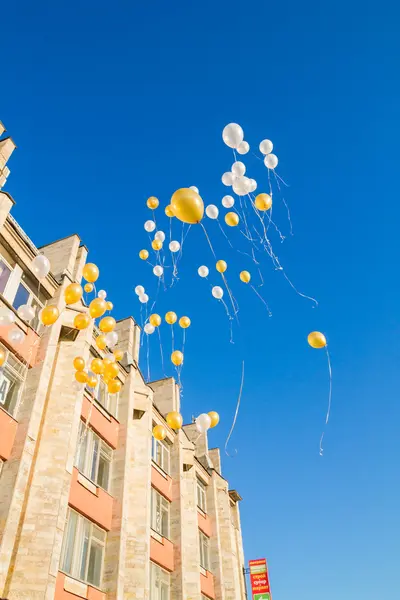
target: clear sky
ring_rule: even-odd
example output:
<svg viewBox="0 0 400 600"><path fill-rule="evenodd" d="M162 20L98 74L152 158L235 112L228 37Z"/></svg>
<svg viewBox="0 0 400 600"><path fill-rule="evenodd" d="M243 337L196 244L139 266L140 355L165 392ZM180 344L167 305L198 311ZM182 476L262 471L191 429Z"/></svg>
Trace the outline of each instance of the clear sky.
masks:
<svg viewBox="0 0 400 600"><path fill-rule="evenodd" d="M226 190L219 179L231 165L232 155L221 139L222 127L233 120L241 124L254 151L264 137L273 139L280 162L278 171L290 185L285 196L291 208L295 236L274 244L289 275L300 289L318 298L319 309L297 296L265 257L263 292L273 311L272 319L250 289L237 281L238 270L255 266L229 248L214 223L206 223L219 255L229 263L228 274L241 309L235 344L230 344L226 316L196 272L199 265L214 263L200 230L192 230L184 249L180 282L158 298L158 311L174 310L193 318L185 351L183 412L187 421L193 415L216 408L221 414L221 425L210 434L210 445L223 445L232 420L240 379L241 359L245 357L246 375L242 407L230 448L239 450L234 458L223 457L224 474L244 498L241 508L247 560L267 556L274 600L360 600L368 596L383 600L399 598L397 570L400 556L399 408L399 210L397 178L399 149L399 20L384 2L226 2L151 2L58 1L8 2L1 5L1 59L0 117L19 146L10 163L12 174L6 188L18 202L12 212L38 246L77 231L101 270L101 283L115 304L117 317L141 314L132 287L142 283L153 297L156 284L150 268L138 260L136 252L148 242L142 224L150 215L144 204L148 196L157 195L164 205L177 187L197 185L206 202L219 203ZM328 380L325 354L308 348L305 336L315 328L328 335L333 367L333 402L323 458L319 456L318 443L325 416ZM163 376L156 336L151 339L152 378ZM244 157L260 185L266 185L266 172L253 155ZM284 209L277 200L275 217L284 232L288 230ZM166 357L171 350L166 325L161 333Z"/></svg>

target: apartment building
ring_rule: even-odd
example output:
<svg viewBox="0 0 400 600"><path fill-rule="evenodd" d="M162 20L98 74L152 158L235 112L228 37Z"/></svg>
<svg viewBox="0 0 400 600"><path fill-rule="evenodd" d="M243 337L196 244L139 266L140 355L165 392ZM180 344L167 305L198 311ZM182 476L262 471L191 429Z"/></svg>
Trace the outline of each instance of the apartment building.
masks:
<svg viewBox="0 0 400 600"><path fill-rule="evenodd" d="M125 353L117 375L124 386L118 395L110 395L101 384L94 390L74 385L73 359L105 356L95 343L97 331L93 326L81 331L74 327L74 317L87 309L83 301L65 307L63 291L70 282L80 282L88 251L76 234L38 249L11 215L13 197L0 189L0 347L6 352L6 360L0 371L0 597L10 600L78 600L242 600L246 598L243 551L239 509L240 495L230 488L222 474L219 449L209 449L207 435L200 435L192 423L175 432L167 426L165 415L172 410L180 410L179 388L172 378L146 383L139 368L140 329L131 316L117 323L118 347ZM30 304L37 312L50 301L62 314L53 326L45 329L37 317L28 323L17 315L20 304ZM32 259L42 252L51 262L51 272L39 282L32 269ZM9 174L6 164L15 144L0 142L0 188ZM151 437L154 424L163 424L168 436L161 442ZM14 324L4 324L1 317L4 306L15 314ZM24 333L12 336L11 330Z"/></svg>

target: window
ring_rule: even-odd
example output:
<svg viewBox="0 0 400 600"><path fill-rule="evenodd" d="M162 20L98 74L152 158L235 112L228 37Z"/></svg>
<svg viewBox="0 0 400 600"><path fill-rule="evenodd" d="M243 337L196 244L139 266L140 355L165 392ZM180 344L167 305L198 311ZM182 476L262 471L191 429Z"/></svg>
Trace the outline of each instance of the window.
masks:
<svg viewBox="0 0 400 600"><path fill-rule="evenodd" d="M0 293L3 294L5 290L8 281L11 273L11 270L9 266L5 263L3 259L0 259Z"/></svg>
<svg viewBox="0 0 400 600"><path fill-rule="evenodd" d="M6 361L0 371L0 406L11 415L15 415L18 402L22 388L23 382L26 375L26 368L14 358L12 354L8 353Z"/></svg>
<svg viewBox="0 0 400 600"><path fill-rule="evenodd" d="M169 592L170 586L170 577L169 573L165 571L155 564L150 562L150 600L169 600L170 596Z"/></svg>
<svg viewBox="0 0 400 600"><path fill-rule="evenodd" d="M84 422L81 420L79 430L75 464L79 471L95 483L100 487L108 491L110 480L110 473L112 457L112 450L91 428L87 428Z"/></svg>
<svg viewBox="0 0 400 600"><path fill-rule="evenodd" d="M30 296L30 292L25 285L21 282L18 287L12 304L14 308L18 309L21 305L26 304L28 303Z"/></svg>
<svg viewBox="0 0 400 600"><path fill-rule="evenodd" d="M170 507L170 503L159 493L153 488L151 490L151 528L158 533L164 537L169 539L169 529Z"/></svg>
<svg viewBox="0 0 400 600"><path fill-rule="evenodd" d="M62 560L62 570L66 573L76 578L98 587L101 586L103 562L106 537L106 532L91 522L74 511L69 508L66 527L64 534Z"/></svg>
<svg viewBox="0 0 400 600"><path fill-rule="evenodd" d="M108 412L115 417L117 416L117 407L119 394L109 394L107 388L106 384L98 377L98 383L95 389L88 386L85 387L91 396L93 394L97 402ZM95 358L95 356L91 354L91 358ZM89 371L89 375L93 375L93 373Z"/></svg>
<svg viewBox="0 0 400 600"><path fill-rule="evenodd" d="M206 500L206 485L199 479L197 479L197 504L200 509L205 512L206 512L207 507Z"/></svg>
<svg viewBox="0 0 400 600"><path fill-rule="evenodd" d="M152 458L155 463L169 475L169 462L170 454L168 445L165 442L157 440L153 438L152 454Z"/></svg>
<svg viewBox="0 0 400 600"><path fill-rule="evenodd" d="M204 569L208 571L210 570L209 559L209 538L202 533L204 532L199 531L200 558L200 566Z"/></svg>

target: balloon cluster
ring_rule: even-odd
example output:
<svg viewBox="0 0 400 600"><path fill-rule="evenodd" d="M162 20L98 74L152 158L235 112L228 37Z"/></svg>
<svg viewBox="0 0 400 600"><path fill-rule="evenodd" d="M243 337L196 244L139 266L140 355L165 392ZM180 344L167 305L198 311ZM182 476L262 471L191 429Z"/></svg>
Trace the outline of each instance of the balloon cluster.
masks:
<svg viewBox="0 0 400 600"><path fill-rule="evenodd" d="M122 385L120 381L116 379L119 373L119 368L117 362L123 358L124 352L117 350L112 353L108 354L103 358L93 358L87 369L85 361L82 357L76 357L73 361L73 365L75 369L75 380L80 384L84 384L90 388L96 388L101 380L107 387L108 393L113 394L120 392Z"/></svg>
<svg viewBox="0 0 400 600"><path fill-rule="evenodd" d="M219 413L212 411L207 414L205 413L199 415L195 420L196 428L199 434L206 433L211 428L215 427L219 422ZM166 415L166 422L170 428L176 431L182 428L183 422L182 415L176 411L172 411ZM158 440L161 441L165 439L167 435L167 431L164 425L154 425L153 432L153 437Z"/></svg>

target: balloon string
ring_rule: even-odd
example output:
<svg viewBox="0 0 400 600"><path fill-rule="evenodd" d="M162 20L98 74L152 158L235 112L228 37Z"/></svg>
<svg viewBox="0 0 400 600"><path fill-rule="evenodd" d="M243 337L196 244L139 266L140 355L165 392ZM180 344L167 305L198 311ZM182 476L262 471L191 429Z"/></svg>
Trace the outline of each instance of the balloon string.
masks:
<svg viewBox="0 0 400 600"><path fill-rule="evenodd" d="M243 359L242 364L242 372L240 389L233 421L231 428L225 443L225 452L228 456L232 456L227 452L227 447L235 426L238 414L241 401L242 394L244 382L244 377L245 371L244 364L245 364ZM237 454L237 450L235 448L235 454Z"/></svg>
<svg viewBox="0 0 400 600"><path fill-rule="evenodd" d="M157 331L159 340L160 348L160 353L161 359L162 369L164 376L165 377L166 377L164 363L164 358L162 344L160 329L161 328L157 327Z"/></svg>
<svg viewBox="0 0 400 600"><path fill-rule="evenodd" d="M216 261L217 259L217 258L214 250L208 235L206 230L205 227L201 221L200 224L203 230L209 245L213 255L215 259Z"/></svg>
<svg viewBox="0 0 400 600"><path fill-rule="evenodd" d="M233 338L233 330L232 323L233 319L230 314L229 311L228 307L222 297L220 300L224 306L229 320L230 330L230 343L234 343Z"/></svg>
<svg viewBox="0 0 400 600"><path fill-rule="evenodd" d="M234 248L232 244L224 230L221 225L221 224L217 218L217 222L219 227L221 231L231 248Z"/></svg>
<svg viewBox="0 0 400 600"><path fill-rule="evenodd" d="M171 333L172 347L172 351L173 353L175 348L174 345L175 347L174 330L174 324L171 324Z"/></svg>
<svg viewBox="0 0 400 600"><path fill-rule="evenodd" d="M285 278L288 282L294 291L300 296L313 302L314 302L316 307L318 306L318 301L314 298L304 294L297 289L288 277L282 267L281 266L282 273Z"/></svg>
<svg viewBox="0 0 400 600"><path fill-rule="evenodd" d="M157 288L156 293L155 300L154 300L150 310L152 311L154 307L156 304L158 298L160 286L160 282L161 278L158 278ZM146 319L147 321L147 316ZM146 304L147 306L147 303Z"/></svg>
<svg viewBox="0 0 400 600"><path fill-rule="evenodd" d="M144 324L143 321L143 305L141 302L140 310L140 314L141 330L143 331ZM144 339L142 334L141 339L141 346L142 348L143 344Z"/></svg>
<svg viewBox="0 0 400 600"><path fill-rule="evenodd" d="M224 273L221 273L224 283L229 295L234 312L234 316L239 323L238 319L237 314L239 311L239 306L231 291Z"/></svg>
<svg viewBox="0 0 400 600"><path fill-rule="evenodd" d="M266 307L268 312L268 316L270 317L272 316L272 312L271 312L267 302L265 300L254 287L253 285L250 285L251 288L263 303Z"/></svg>
<svg viewBox="0 0 400 600"><path fill-rule="evenodd" d="M293 228L291 218L290 210L288 205L282 193L282 200L287 212L287 215L290 227L290 235L294 236L293 235ZM273 172L276 182L279 192L281 192L281 189L277 175L273 169Z"/></svg>
<svg viewBox="0 0 400 600"><path fill-rule="evenodd" d="M329 386L328 407L325 421L325 425L327 425L329 421L331 407L332 393L332 372L330 356L329 351L327 346L325 347L326 351L328 364L329 380ZM320 446L319 450L320 456L323 456L323 441L325 433L325 431L323 431L323 432L320 439Z"/></svg>
<svg viewBox="0 0 400 600"><path fill-rule="evenodd" d="M150 351L150 345L149 334L146 334L147 340L147 382L151 381L150 380L150 357L149 359Z"/></svg>

